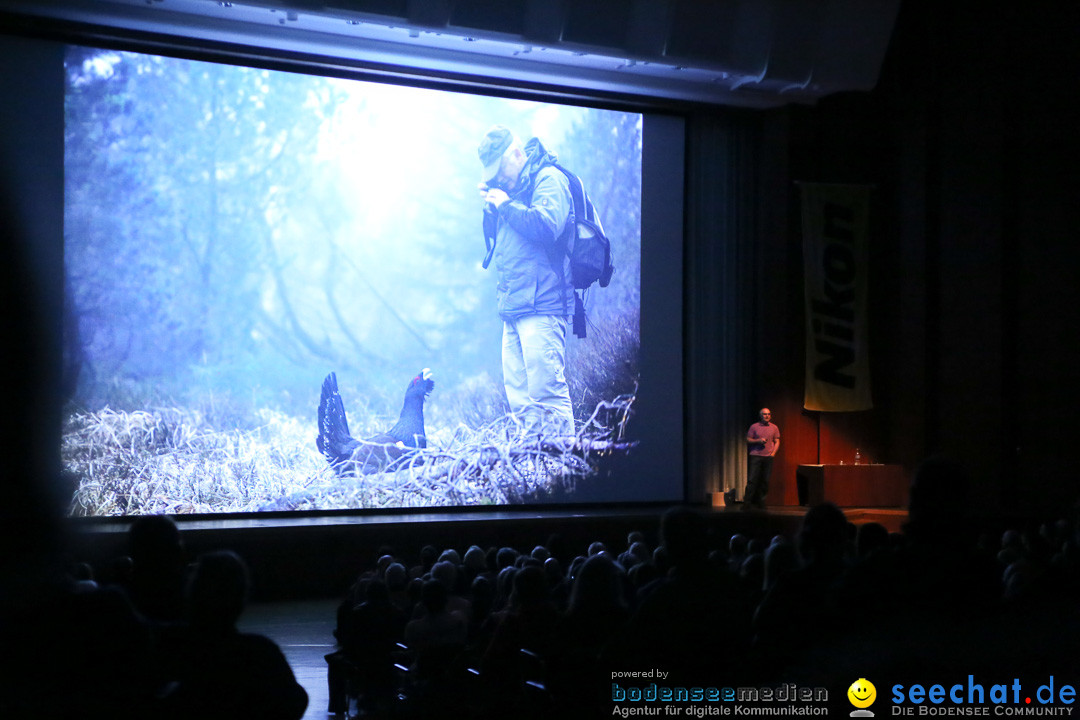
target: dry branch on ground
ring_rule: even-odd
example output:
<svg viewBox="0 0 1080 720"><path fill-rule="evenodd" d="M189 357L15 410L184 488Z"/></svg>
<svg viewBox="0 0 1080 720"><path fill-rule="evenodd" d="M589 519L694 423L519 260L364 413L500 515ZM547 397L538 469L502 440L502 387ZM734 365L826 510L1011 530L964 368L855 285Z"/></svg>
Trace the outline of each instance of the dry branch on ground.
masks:
<svg viewBox="0 0 1080 720"><path fill-rule="evenodd" d="M80 479L69 509L72 516L102 516L163 513L172 514L240 513L267 510L381 509L439 506L488 505L540 501L556 492L572 495L577 485L597 473L605 456L628 452L637 444L626 439L626 424L632 412L633 394L601 402L573 437L557 437L540 430L529 435L514 416L500 417L479 428L460 427L429 437L429 447L408 453L380 474L354 476L330 467L314 447L314 430L302 420L266 409L259 411L259 424L254 430L221 430L211 427L199 413L175 408L132 412L109 410L71 413L65 425L62 456L66 467Z"/></svg>

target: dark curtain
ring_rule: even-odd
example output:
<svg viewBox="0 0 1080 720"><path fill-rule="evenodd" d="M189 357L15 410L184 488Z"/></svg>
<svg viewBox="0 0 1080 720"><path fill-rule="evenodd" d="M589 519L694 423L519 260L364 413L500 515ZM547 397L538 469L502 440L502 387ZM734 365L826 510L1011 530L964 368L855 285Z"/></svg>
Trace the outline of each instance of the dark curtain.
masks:
<svg viewBox="0 0 1080 720"><path fill-rule="evenodd" d="M761 154L762 114L735 110L696 114L689 118L687 137L687 228L685 306L688 500L696 502L713 493L736 487L741 499L746 480L745 428L752 420L752 401L755 391L754 293L757 286L755 250L759 226L758 180Z"/></svg>

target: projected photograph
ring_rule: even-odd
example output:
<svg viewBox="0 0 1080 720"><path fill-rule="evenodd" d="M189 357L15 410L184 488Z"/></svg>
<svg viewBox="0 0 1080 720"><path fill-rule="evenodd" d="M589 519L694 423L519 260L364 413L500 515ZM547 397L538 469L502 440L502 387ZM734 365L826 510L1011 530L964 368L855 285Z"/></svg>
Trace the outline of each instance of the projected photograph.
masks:
<svg viewBox="0 0 1080 720"><path fill-rule="evenodd" d="M74 484L71 516L329 511L595 501L610 462L630 462L649 442L634 434L640 346L642 115L634 113L376 83L75 46L66 56L64 260L67 347L78 381L65 410L62 457ZM574 284L573 277L590 266L582 248L602 249L604 235L611 243L606 276Z"/></svg>

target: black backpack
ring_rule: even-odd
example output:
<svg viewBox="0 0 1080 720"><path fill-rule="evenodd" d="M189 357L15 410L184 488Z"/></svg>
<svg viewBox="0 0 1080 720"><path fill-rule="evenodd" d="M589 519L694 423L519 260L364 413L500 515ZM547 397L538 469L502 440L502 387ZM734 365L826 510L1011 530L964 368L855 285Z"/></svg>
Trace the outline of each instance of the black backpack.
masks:
<svg viewBox="0 0 1080 720"><path fill-rule="evenodd" d="M608 287L614 270L610 242L602 226L599 216L580 179L573 173L557 163L551 163L567 177L573 203L574 234L568 237L566 253L570 259L571 279L576 292L586 290L595 282L601 287ZM575 309L573 323L574 334L580 338L586 338L586 329L584 305L581 293L575 292Z"/></svg>
<svg viewBox="0 0 1080 720"><path fill-rule="evenodd" d="M610 244L594 206L579 178L561 165L554 162L553 166L565 174L568 180L574 207L575 235L568 243L567 253L570 258L573 287L577 290L587 290L594 282L599 283L600 287L608 287L614 270Z"/></svg>

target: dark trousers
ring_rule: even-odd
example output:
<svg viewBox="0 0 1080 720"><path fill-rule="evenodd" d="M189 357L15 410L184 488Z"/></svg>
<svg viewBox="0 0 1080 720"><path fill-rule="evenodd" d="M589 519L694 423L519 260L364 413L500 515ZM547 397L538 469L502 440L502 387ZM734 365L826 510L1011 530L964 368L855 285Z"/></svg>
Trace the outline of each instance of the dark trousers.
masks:
<svg viewBox="0 0 1080 720"><path fill-rule="evenodd" d="M768 489L771 471L774 458L770 456L748 455L748 479L744 499L744 504L762 508Z"/></svg>

